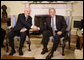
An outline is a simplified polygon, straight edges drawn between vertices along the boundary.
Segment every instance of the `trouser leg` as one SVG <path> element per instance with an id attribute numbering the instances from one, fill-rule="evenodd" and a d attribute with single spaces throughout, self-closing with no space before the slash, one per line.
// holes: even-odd
<path id="1" fill-rule="evenodd" d="M 26 32 L 21 32 L 20 34 L 21 42 L 20 40 L 20 45 L 19 49 L 22 49 L 23 46 L 25 41 L 26 36 Z"/>
<path id="2" fill-rule="evenodd" d="M 48 31 L 44 31 L 43 34 L 42 45 L 43 43 L 43 49 L 47 49 L 47 47 L 49 40 L 50 35 L 51 37 L 51 32 L 47 30 Z"/>

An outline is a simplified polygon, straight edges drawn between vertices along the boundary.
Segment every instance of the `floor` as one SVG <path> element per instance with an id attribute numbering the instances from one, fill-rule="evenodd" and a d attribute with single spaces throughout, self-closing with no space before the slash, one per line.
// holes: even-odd
<path id="1" fill-rule="evenodd" d="M 50 51 L 52 47 L 52 42 L 50 41 L 48 45 L 48 48 L 49 52 L 43 55 L 41 55 L 42 48 L 43 48 L 41 44 L 40 43 L 42 39 L 40 38 L 33 38 L 35 37 L 31 38 L 31 44 L 32 42 L 31 47 L 31 51 L 28 51 L 28 46 L 26 42 L 25 43 L 23 49 L 24 55 L 20 57 L 35 57 L 35 59 L 45 59 L 45 58 L 48 54 Z M 55 50 L 53 57 L 50 59 L 77 59 L 75 57 L 75 53 L 74 52 L 76 48 L 76 36 L 72 36 L 71 39 L 71 49 L 68 48 L 68 43 L 66 43 L 65 52 L 65 56 L 62 56 L 61 52 L 62 54 L 62 49 L 60 45 L 59 46 L 57 50 L 56 52 Z M 18 50 L 19 44 L 17 44 L 20 42 L 17 42 L 16 44 L 15 42 L 15 46 L 16 54 L 15 52 L 14 56 L 19 56 Z M 1 48 L 1 58 L 4 54 L 8 55 L 10 51 L 9 49 L 9 52 L 6 52 L 6 48 Z M 5 42 L 4 41 L 4 43 L 5 43 Z"/>

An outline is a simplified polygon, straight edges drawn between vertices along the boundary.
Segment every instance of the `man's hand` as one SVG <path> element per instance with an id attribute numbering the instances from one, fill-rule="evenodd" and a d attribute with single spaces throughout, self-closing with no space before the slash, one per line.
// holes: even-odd
<path id="1" fill-rule="evenodd" d="M 28 29 L 24 28 L 23 28 L 19 31 L 22 32 L 24 32 Z"/>
<path id="2" fill-rule="evenodd" d="M 38 28 L 40 27 L 34 26 L 32 28 L 33 31 L 38 31 L 39 29 Z"/>
<path id="3" fill-rule="evenodd" d="M 60 31 L 58 31 L 57 34 L 60 35 L 63 33 Z"/>

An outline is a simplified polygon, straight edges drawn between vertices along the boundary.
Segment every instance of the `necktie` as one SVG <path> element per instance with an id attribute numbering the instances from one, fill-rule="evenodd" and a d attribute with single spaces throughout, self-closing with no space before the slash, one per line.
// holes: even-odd
<path id="1" fill-rule="evenodd" d="M 29 17 L 26 17 L 26 22 L 28 18 Z"/>
<path id="2" fill-rule="evenodd" d="M 52 18 L 52 25 L 53 35 L 55 35 L 55 30 L 54 25 L 55 27 L 54 22 L 54 18 Z"/>

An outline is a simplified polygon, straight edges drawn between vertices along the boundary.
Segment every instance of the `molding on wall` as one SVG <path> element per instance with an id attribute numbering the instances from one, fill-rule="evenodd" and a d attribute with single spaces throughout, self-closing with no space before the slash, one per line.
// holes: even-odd
<path id="1" fill-rule="evenodd" d="M 25 1 L 22 3 L 26 4 L 24 3 L 35 4 L 65 4 L 70 3 L 74 3 L 76 1 Z"/>

